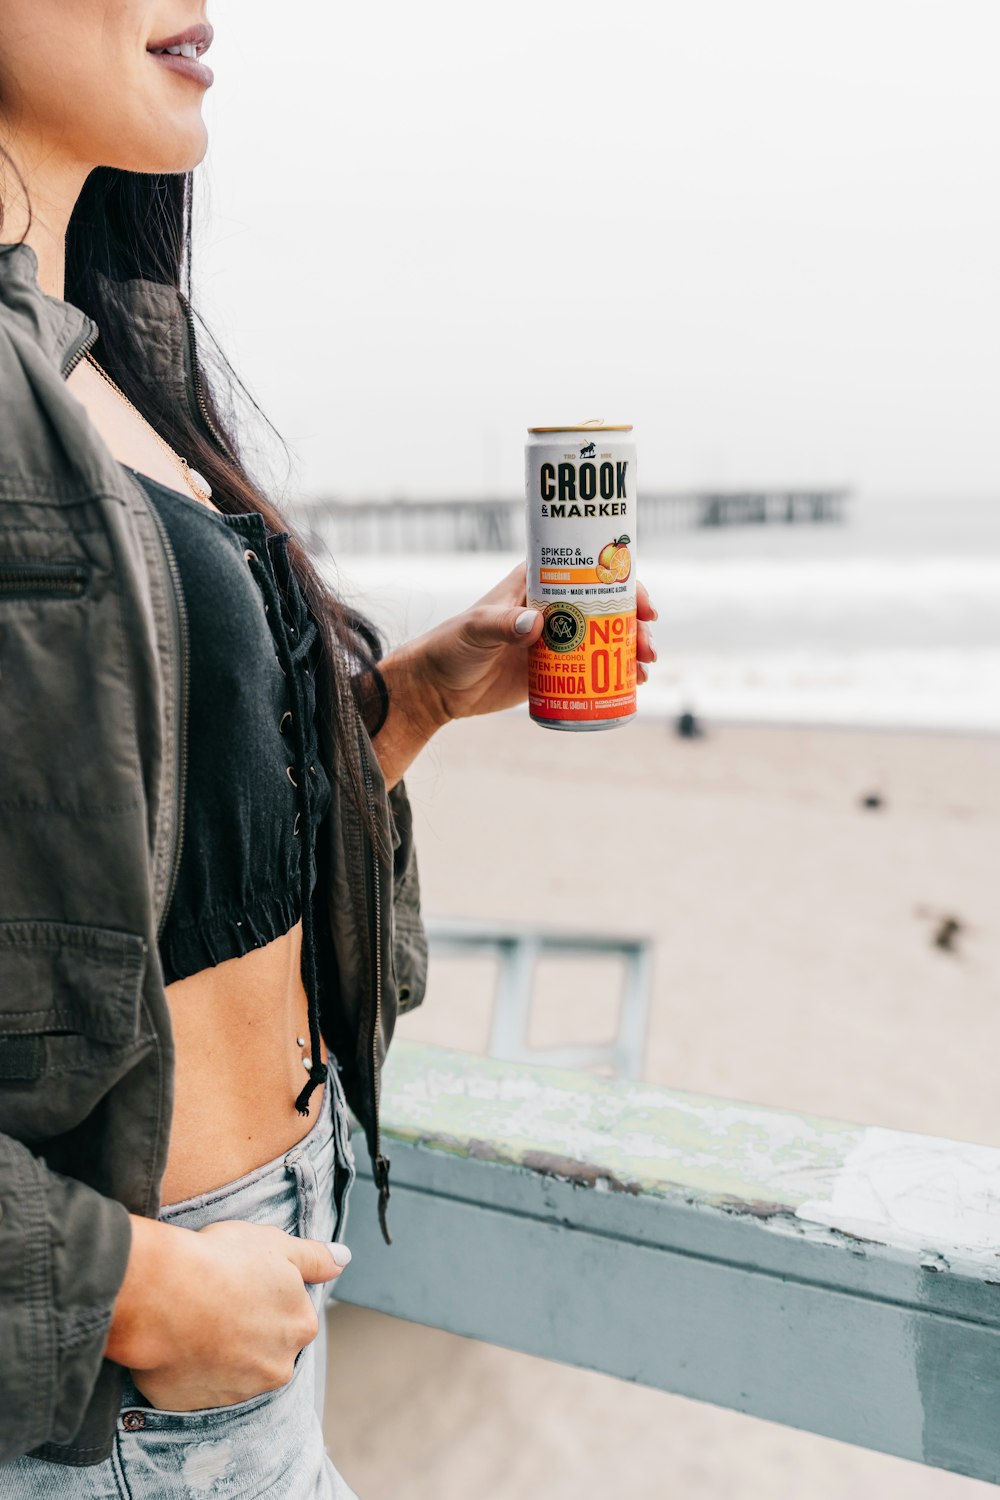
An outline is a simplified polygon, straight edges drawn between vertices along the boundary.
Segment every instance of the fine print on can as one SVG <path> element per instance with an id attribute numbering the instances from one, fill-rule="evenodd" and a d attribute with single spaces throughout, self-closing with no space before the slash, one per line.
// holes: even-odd
<path id="1" fill-rule="evenodd" d="M 531 649 L 529 669 L 529 712 L 535 721 L 554 730 L 599 730 L 629 722 L 636 712 L 636 468 L 632 426 L 588 422 L 573 426 L 530 428 L 526 450 L 527 546 L 527 604 L 542 611 L 545 625 L 538 643 Z"/>

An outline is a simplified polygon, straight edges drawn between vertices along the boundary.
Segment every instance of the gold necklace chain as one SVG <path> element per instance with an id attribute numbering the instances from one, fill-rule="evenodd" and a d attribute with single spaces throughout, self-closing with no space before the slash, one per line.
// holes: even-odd
<path id="1" fill-rule="evenodd" d="M 207 480 L 182 457 L 176 453 L 106 372 L 88 352 L 85 357 L 106 383 L 126 406 L 134 413 L 176 464 L 180 467 L 186 483 L 198 500 L 203 502 L 209 500 L 213 492 Z"/>

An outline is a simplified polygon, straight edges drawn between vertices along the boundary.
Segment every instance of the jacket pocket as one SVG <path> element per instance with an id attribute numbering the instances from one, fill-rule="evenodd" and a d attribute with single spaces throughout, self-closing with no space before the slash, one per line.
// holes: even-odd
<path id="1" fill-rule="evenodd" d="M 140 1029 L 142 987 L 147 955 L 147 942 L 138 934 L 60 922 L 26 920 L 0 922 L 0 1130 L 29 1145 L 42 1142 L 77 1127 L 130 1065 L 135 1051 L 148 1044 Z"/>
<path id="2" fill-rule="evenodd" d="M 79 597 L 84 593 L 88 582 L 89 570 L 79 562 L 25 558 L 21 559 L 8 557 L 0 561 L 0 597 L 9 598 L 48 597 Z"/>

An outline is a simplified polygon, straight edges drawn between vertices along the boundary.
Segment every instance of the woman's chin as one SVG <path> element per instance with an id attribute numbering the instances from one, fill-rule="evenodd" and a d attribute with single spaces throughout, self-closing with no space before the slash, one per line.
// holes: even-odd
<path id="1" fill-rule="evenodd" d="M 136 141 L 131 150 L 123 151 L 119 148 L 103 165 L 123 170 L 149 174 L 176 174 L 191 171 L 204 159 L 208 146 L 208 128 L 199 115 L 193 121 L 188 114 L 183 121 L 164 118 L 161 129 L 154 140 Z"/>

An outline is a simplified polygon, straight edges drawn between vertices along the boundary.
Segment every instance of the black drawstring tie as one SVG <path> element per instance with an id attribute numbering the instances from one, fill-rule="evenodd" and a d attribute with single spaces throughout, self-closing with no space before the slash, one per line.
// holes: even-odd
<path id="1" fill-rule="evenodd" d="M 308 1079 L 295 1100 L 295 1109 L 303 1116 L 310 1115 L 309 1101 L 314 1090 L 324 1084 L 328 1075 L 328 1065 L 321 1060 L 321 1043 L 314 917 L 312 893 L 314 859 L 311 788 L 311 767 L 306 764 L 308 749 L 305 736 L 307 718 L 304 688 L 298 673 L 307 669 L 308 652 L 317 635 L 315 624 L 303 609 L 298 621 L 299 639 L 293 652 L 286 632 L 281 632 L 285 671 L 294 701 L 293 730 L 300 768 L 299 795 L 300 805 L 300 873 L 302 940 L 301 972 L 308 1003 L 308 1021 L 310 1056 Z M 281 601 L 274 581 L 264 569 L 265 586 L 281 618 Z M 288 539 L 284 533 L 273 538 L 279 545 Z"/>
<path id="2" fill-rule="evenodd" d="M 302 1115 L 308 1116 L 310 1095 L 327 1079 L 328 1067 L 321 1059 L 321 1046 L 312 882 L 314 860 L 310 768 L 305 763 L 306 749 L 304 737 L 304 694 L 300 691 L 297 717 L 299 730 L 298 741 L 302 762 L 302 777 L 300 791 L 302 806 L 301 812 L 302 838 L 300 847 L 301 902 L 303 938 L 302 943 L 302 976 L 308 1000 L 310 1054 L 311 1062 L 308 1079 L 295 1101 L 295 1108 Z"/>
<path id="3" fill-rule="evenodd" d="M 314 1089 L 325 1082 L 328 1074 L 327 1064 L 321 1061 L 312 1064 L 307 1082 L 296 1099 L 295 1103 L 296 1111 L 307 1117 L 309 1113 L 309 1099 Z"/>
<path id="4" fill-rule="evenodd" d="M 303 1115 L 309 1115 L 309 1100 L 313 1091 L 326 1081 L 328 1070 L 327 1064 L 321 1060 L 321 1043 L 319 1017 L 318 984 L 312 894 L 313 852 L 310 768 L 303 764 L 301 792 L 303 837 L 300 847 L 301 899 L 303 936 L 302 945 L 302 976 L 308 1000 L 310 1053 L 311 1062 L 308 1079 L 295 1101 L 296 1110 Z M 305 753 L 304 740 L 299 740 L 304 762 Z M 300 699 L 300 721 L 302 716 Z"/>
<path id="5" fill-rule="evenodd" d="M 389 1183 L 389 1172 L 390 1160 L 380 1154 L 375 1160 L 374 1167 L 374 1178 L 378 1191 L 378 1202 L 377 1206 L 379 1225 L 386 1244 L 392 1244 L 392 1238 L 389 1232 L 387 1222 L 387 1211 L 390 1194 Z"/>

